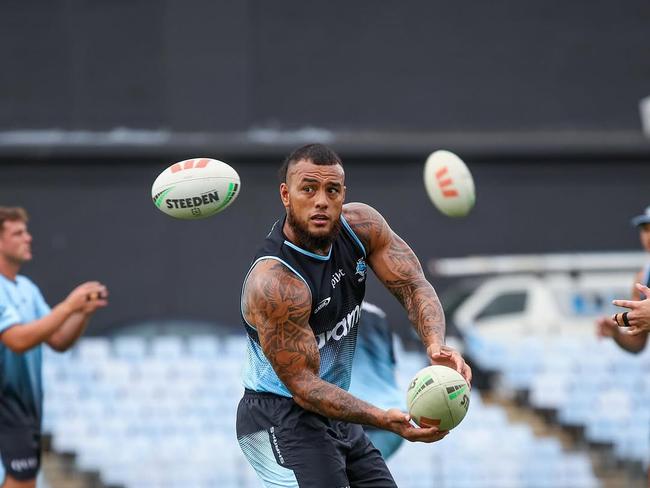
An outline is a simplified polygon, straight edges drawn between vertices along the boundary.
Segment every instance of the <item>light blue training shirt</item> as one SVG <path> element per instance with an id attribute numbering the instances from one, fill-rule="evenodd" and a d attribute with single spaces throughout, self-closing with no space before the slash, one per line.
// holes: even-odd
<path id="1" fill-rule="evenodd" d="M 0 342 L 0 425 L 17 426 L 23 425 L 40 426 L 42 410 L 42 381 L 41 377 L 42 359 L 41 345 L 39 345 L 23 353 L 16 353 Z M 38 287 L 27 277 L 18 275 L 14 281 L 0 274 L 0 334 L 12 327 L 31 322 L 50 313 L 50 308 L 44 299 Z"/>

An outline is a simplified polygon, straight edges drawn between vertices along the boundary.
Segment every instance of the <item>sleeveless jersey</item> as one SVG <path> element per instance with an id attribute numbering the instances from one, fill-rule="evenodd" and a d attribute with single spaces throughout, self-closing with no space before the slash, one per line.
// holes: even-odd
<path id="1" fill-rule="evenodd" d="M 307 285 L 311 293 L 312 306 L 309 321 L 320 352 L 320 378 L 347 390 L 349 386 L 361 306 L 365 294 L 366 264 L 366 254 L 364 246 L 341 214 L 341 230 L 333 243 L 327 256 L 322 256 L 301 248 L 287 239 L 282 230 L 286 217 L 276 222 L 256 255 L 244 281 L 244 287 L 251 269 L 260 261 L 270 259 L 280 262 Z M 293 396 L 276 374 L 261 348 L 257 331 L 254 325 L 247 323 L 242 312 L 242 317 L 248 336 L 247 355 L 243 376 L 245 389 L 261 392 L 268 392 L 289 397 Z"/>

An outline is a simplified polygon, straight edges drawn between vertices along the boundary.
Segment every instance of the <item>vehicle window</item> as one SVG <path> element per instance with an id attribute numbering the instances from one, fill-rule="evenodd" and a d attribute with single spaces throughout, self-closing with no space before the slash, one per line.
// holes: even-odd
<path id="1" fill-rule="evenodd" d="M 598 315 L 609 315 L 616 312 L 617 308 L 611 303 L 613 299 L 627 296 L 628 292 L 625 290 L 618 291 L 606 290 L 576 290 L 569 295 L 564 297 L 564 309 L 573 315 L 585 316 Z"/>
<path id="2" fill-rule="evenodd" d="M 525 309 L 527 297 L 527 292 L 512 292 L 502 294 L 496 297 L 484 307 L 484 308 L 476 318 L 480 319 L 489 317 L 523 312 Z"/>

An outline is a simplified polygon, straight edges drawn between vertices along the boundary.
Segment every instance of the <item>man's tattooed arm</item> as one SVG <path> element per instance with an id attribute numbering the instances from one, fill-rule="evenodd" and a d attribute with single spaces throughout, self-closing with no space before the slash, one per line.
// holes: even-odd
<path id="1" fill-rule="evenodd" d="M 445 319 L 441 304 L 433 287 L 426 279 L 419 261 L 409 246 L 397 235 L 393 232 L 383 217 L 372 207 L 359 203 L 351 203 L 344 206 L 344 215 L 352 228 L 365 245 L 369 264 L 376 275 L 405 308 L 421 339 L 426 347 L 434 344 L 443 346 L 445 334 Z"/>
<path id="2" fill-rule="evenodd" d="M 308 322 L 311 309 L 311 294 L 307 285 L 277 260 L 268 259 L 257 263 L 247 279 L 243 296 L 243 314 L 247 321 L 257 329 L 262 349 L 280 379 L 291 392 L 295 401 L 303 408 L 330 418 L 370 425 L 387 429 L 390 423 L 385 411 L 358 399 L 342 389 L 319 378 L 320 357 L 315 336 Z"/>

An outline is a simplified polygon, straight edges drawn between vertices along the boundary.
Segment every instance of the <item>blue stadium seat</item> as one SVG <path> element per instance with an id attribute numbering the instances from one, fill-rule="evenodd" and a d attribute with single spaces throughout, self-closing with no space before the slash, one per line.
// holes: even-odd
<path id="1" fill-rule="evenodd" d="M 200 341 L 189 338 L 186 348 L 181 340 L 158 342 L 158 346 L 126 341 L 120 353 L 115 343 L 109 355 L 89 363 L 88 356 L 74 355 L 50 361 L 45 402 L 44 428 L 53 433 L 54 449 L 76 452 L 79 469 L 98 469 L 103 483 L 131 487 L 179 486 L 233 488 L 259 487 L 260 483 L 241 453 L 236 441 L 234 421 L 238 401 L 242 394 L 241 373 L 245 337 L 238 336 L 221 341 Z M 597 486 L 589 465 L 564 466 L 566 455 L 555 441 L 537 439 L 528 426 L 510 423 L 504 409 L 483 402 L 479 391 L 473 391 L 470 412 L 462 424 L 440 443 L 429 445 L 406 442 L 389 464 L 400 487 L 405 488 L 448 486 L 474 488 L 548 486 L 567 473 L 580 471 L 585 487 Z M 405 361 L 400 356 L 400 381 L 408 382 L 414 373 L 428 363 L 422 353 L 405 353 Z M 69 373 L 85 367 L 94 373 L 90 375 Z M 508 442 L 494 443 L 495 431 Z M 86 354 L 98 347 L 94 344 L 84 349 Z M 530 350 L 535 351 L 537 346 L 531 343 Z"/>
<path id="2" fill-rule="evenodd" d="M 190 356 L 203 359 L 212 360 L 218 359 L 220 355 L 219 352 L 220 342 L 217 336 L 207 335 L 201 335 L 199 336 L 193 336 L 188 339 L 188 351 Z"/>
<path id="3" fill-rule="evenodd" d="M 151 342 L 151 353 L 154 357 L 169 361 L 179 359 L 184 355 L 185 346 L 182 338 L 177 336 L 161 336 L 159 337 L 154 337 Z"/>
<path id="4" fill-rule="evenodd" d="M 129 361 L 139 361 L 147 355 L 148 351 L 147 342 L 143 337 L 135 336 L 119 336 L 113 339 L 113 349 L 115 357 Z"/>

